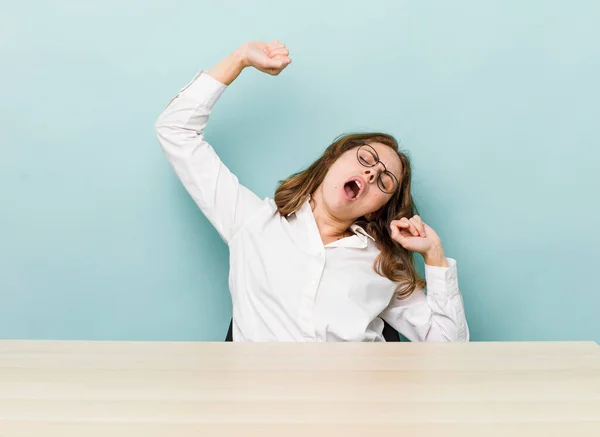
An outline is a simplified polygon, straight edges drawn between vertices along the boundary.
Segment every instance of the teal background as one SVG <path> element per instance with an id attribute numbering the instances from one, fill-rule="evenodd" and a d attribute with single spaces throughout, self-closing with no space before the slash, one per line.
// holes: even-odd
<path id="1" fill-rule="evenodd" d="M 227 283 L 228 250 L 180 185 L 163 155 L 154 133 L 154 122 L 171 97 L 202 68 L 209 68 L 244 41 L 281 39 L 290 49 L 293 64 L 276 78 L 248 70 L 230 86 L 216 106 L 207 129 L 207 138 L 242 182 L 262 196 L 271 196 L 277 181 L 312 161 L 340 132 L 382 130 L 396 135 L 413 158 L 415 195 L 423 217 L 441 236 L 448 256 L 458 259 L 459 277 L 473 340 L 600 340 L 599 220 L 600 100 L 600 1 L 294 1 L 211 2 L 203 1 L 3 1 L 0 28 L 2 59 L 0 97 L 0 338 L 158 340 L 222 340 L 231 314 Z"/>

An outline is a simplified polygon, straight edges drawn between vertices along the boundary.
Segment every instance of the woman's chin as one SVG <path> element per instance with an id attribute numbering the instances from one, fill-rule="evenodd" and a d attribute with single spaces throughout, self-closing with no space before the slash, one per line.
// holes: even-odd
<path id="1" fill-rule="evenodd" d="M 337 196 L 329 202 L 327 202 L 327 208 L 336 218 L 346 220 L 354 218 L 359 216 L 357 211 L 359 208 L 359 204 L 356 199 L 350 199 L 346 196 L 342 194 L 341 196 Z"/>

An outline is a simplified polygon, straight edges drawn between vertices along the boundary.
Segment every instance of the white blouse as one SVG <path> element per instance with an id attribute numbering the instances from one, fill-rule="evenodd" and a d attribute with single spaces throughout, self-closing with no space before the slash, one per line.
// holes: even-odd
<path id="1" fill-rule="evenodd" d="M 168 161 L 190 195 L 230 248 L 229 284 L 233 305 L 233 341 L 382 341 L 383 319 L 411 341 L 468 341 L 469 333 L 462 298 L 458 287 L 456 261 L 446 257 L 449 267 L 424 266 L 428 292 L 418 288 L 408 299 L 400 300 L 394 297 L 395 283 L 375 273 L 372 263 L 379 252 L 374 241 L 360 226 L 352 225 L 353 235 L 324 246 L 308 201 L 296 212 L 287 216 L 280 215 L 273 200 L 269 198 L 261 199 L 238 181 L 205 140 L 203 133 L 214 105 L 227 86 L 201 70 L 169 103 L 156 121 L 156 132 Z"/>

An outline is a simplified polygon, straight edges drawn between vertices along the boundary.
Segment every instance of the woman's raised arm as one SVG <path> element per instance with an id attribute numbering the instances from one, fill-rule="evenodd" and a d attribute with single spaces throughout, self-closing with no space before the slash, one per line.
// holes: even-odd
<path id="1" fill-rule="evenodd" d="M 244 44 L 208 71 L 202 70 L 169 102 L 156 121 L 155 126 L 158 139 L 168 160 L 187 191 L 227 244 L 235 233 L 263 202 L 256 195 L 239 183 L 238 179 L 222 162 L 212 147 L 204 138 L 204 131 L 213 108 L 220 96 L 245 67 L 251 66 L 270 74 L 276 75 L 290 63 L 286 49 L 282 50 L 279 43 L 266 44 L 254 42 Z"/>

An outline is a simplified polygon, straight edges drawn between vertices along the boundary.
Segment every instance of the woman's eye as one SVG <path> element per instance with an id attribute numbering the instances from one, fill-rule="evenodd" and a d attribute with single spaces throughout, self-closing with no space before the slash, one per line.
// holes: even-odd
<path id="1" fill-rule="evenodd" d="M 388 174 L 384 172 L 384 173 L 381 174 L 381 181 L 383 186 L 386 191 L 392 191 L 394 188 L 394 181 L 392 177 Z"/>
<path id="2" fill-rule="evenodd" d="M 374 157 L 370 154 L 369 153 L 365 153 L 360 155 L 361 161 L 370 166 L 374 165 L 376 161 Z"/>

